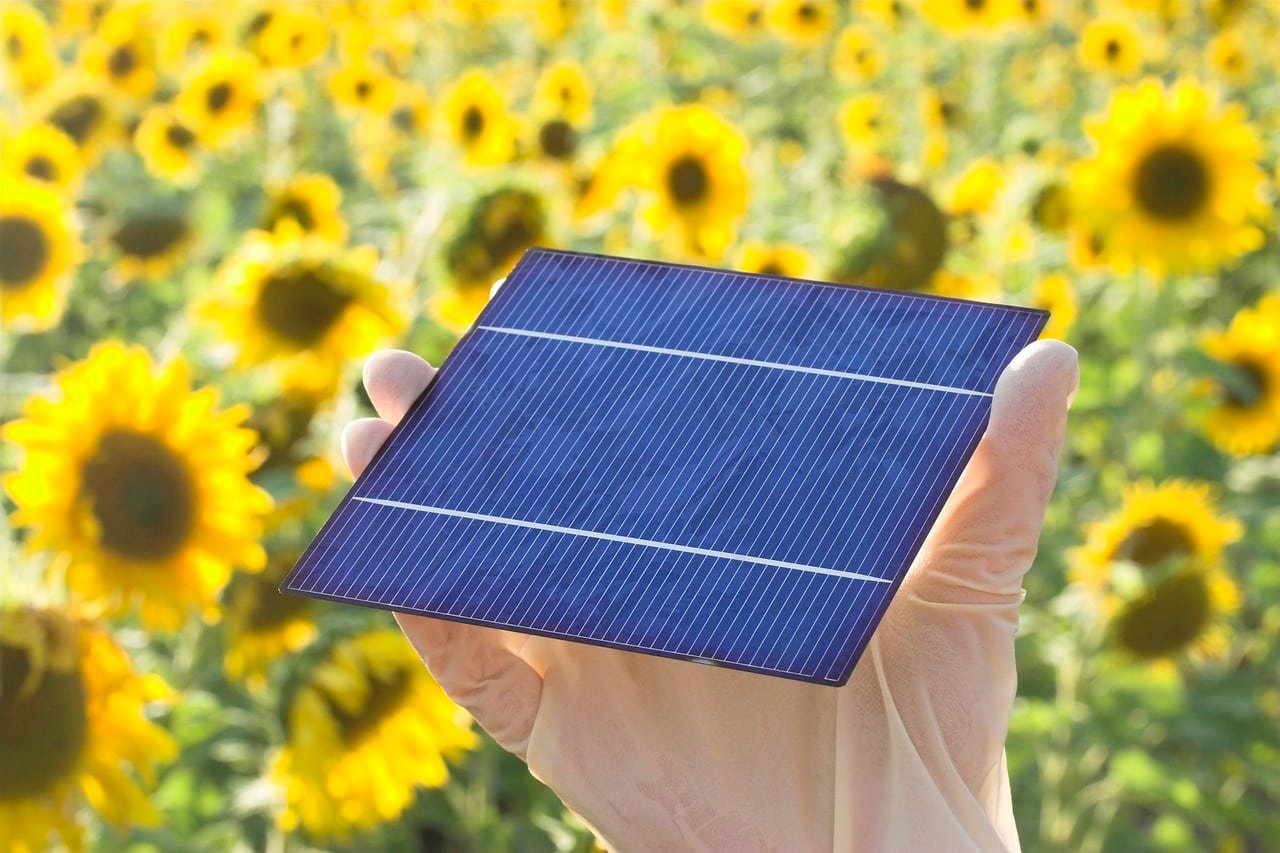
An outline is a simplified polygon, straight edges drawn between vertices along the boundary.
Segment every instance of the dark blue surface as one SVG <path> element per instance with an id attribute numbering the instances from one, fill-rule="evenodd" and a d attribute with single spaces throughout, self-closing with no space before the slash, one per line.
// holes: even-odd
<path id="1" fill-rule="evenodd" d="M 925 296 L 538 249 L 528 252 L 286 579 L 282 590 L 666 655 L 831 684 L 843 684 L 981 436 L 999 372 L 1044 327 L 1045 312 Z"/>

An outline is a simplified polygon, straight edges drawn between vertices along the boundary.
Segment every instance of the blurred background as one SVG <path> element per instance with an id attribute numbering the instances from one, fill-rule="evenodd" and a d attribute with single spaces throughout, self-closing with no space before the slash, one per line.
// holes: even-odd
<path id="1" fill-rule="evenodd" d="M 5 541 L 0 610 L 0 850 L 591 850 L 592 834 L 440 693 L 385 613 L 277 595 L 275 585 L 350 483 L 336 445 L 343 422 L 373 413 L 358 383 L 361 361 L 378 346 L 403 346 L 439 364 L 520 253 L 533 243 L 1049 307 L 1052 335 L 1080 349 L 1083 373 L 1041 550 L 1028 576 L 1018 646 L 1021 681 L 1007 747 L 1017 820 L 1027 850 L 1280 850 L 1280 250 L 1275 233 L 1280 156 L 1280 4 L 1273 0 L 705 0 L 473 2 L 27 2 L 4 0 L 0 5 L 0 284 Z"/>

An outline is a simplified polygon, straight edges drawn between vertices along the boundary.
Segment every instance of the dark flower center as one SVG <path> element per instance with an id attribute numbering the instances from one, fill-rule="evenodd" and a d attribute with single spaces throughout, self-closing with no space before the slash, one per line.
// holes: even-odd
<path id="1" fill-rule="evenodd" d="M 0 752 L 4 757 L 5 772 L 0 773 L 0 800 L 39 796 L 70 776 L 79 762 L 87 738 L 86 691 L 78 665 L 65 670 L 50 667 L 48 659 L 40 663 L 41 672 L 33 676 L 29 648 L 0 642 Z M 71 644 L 70 627 L 59 617 L 49 614 L 36 614 L 47 648 L 53 643 Z"/>
<path id="2" fill-rule="evenodd" d="M 264 283 L 257 304 L 258 315 L 264 325 L 277 334 L 300 347 L 310 346 L 322 338 L 351 302 L 353 297 L 342 291 L 334 280 L 337 271 L 325 265 L 291 264 L 273 272 Z"/>
<path id="3" fill-rule="evenodd" d="M 164 442 L 151 436 L 129 430 L 115 429 L 103 435 L 93 456 L 86 462 L 82 472 L 81 498 L 89 504 L 99 525 L 102 546 L 128 559 L 159 560 L 169 557 L 181 549 L 195 526 L 197 511 L 195 485 L 185 464 Z"/>
<path id="4" fill-rule="evenodd" d="M 666 183 L 669 194 L 681 205 L 693 205 L 704 199 L 710 187 L 709 177 L 702 161 L 693 155 L 684 155 L 673 162 L 668 168 L 666 175 Z"/>
<path id="5" fill-rule="evenodd" d="M 286 218 L 291 218 L 305 231 L 313 231 L 316 226 L 316 220 L 309 205 L 303 200 L 295 196 L 286 195 L 276 201 L 267 218 L 267 228 L 272 229 Z"/>
<path id="6" fill-rule="evenodd" d="M 1233 372 L 1235 381 L 1221 383 L 1222 400 L 1226 404 L 1234 408 L 1247 409 L 1255 407 L 1265 398 L 1269 390 L 1267 374 L 1261 365 L 1249 360 L 1241 359 L 1230 363 L 1224 366 Z"/>
<path id="7" fill-rule="evenodd" d="M 284 624 L 296 617 L 306 613 L 310 608 L 310 600 L 300 596 L 281 594 L 277 588 L 280 578 L 260 575 L 252 575 L 242 580 L 250 586 L 246 591 L 250 598 L 250 604 L 247 611 L 244 624 L 250 632 L 264 633 Z"/>
<path id="8" fill-rule="evenodd" d="M 10 33 L 6 39 L 6 50 L 10 58 L 16 61 L 21 58 L 24 51 L 24 46 L 22 41 L 18 35 Z"/>
<path id="9" fill-rule="evenodd" d="M 473 105 L 467 107 L 463 114 L 462 121 L 462 126 L 463 136 L 469 140 L 474 139 L 482 133 L 485 125 L 485 120 L 483 112 L 477 107 Z"/>
<path id="10" fill-rule="evenodd" d="M 227 82 L 223 81 L 211 86 L 206 92 L 205 100 L 207 109 L 213 113 L 219 112 L 225 108 L 231 100 L 233 92 L 231 85 Z"/>
<path id="11" fill-rule="evenodd" d="M 1060 232 L 1068 226 L 1070 209 L 1069 194 L 1063 184 L 1051 183 L 1041 188 L 1037 193 L 1032 203 L 1031 214 L 1033 221 L 1042 229 L 1053 232 Z"/>
<path id="12" fill-rule="evenodd" d="M 162 256 L 189 235 L 189 226 L 184 219 L 168 216 L 149 216 L 130 220 L 122 224 L 111 236 L 111 241 L 126 255 L 146 259 Z"/>
<path id="13" fill-rule="evenodd" d="M 273 13 L 269 11 L 263 11 L 256 14 L 250 21 L 247 27 L 248 34 L 253 35 L 258 35 L 265 29 L 272 19 Z"/>
<path id="14" fill-rule="evenodd" d="M 559 160 L 569 159 L 576 152 L 578 139 L 576 131 L 567 121 L 557 119 L 545 123 L 541 128 L 539 134 L 539 143 L 542 150 L 548 157 Z"/>
<path id="15" fill-rule="evenodd" d="M 165 131 L 165 138 L 169 145 L 179 149 L 185 149 L 191 146 L 195 141 L 195 136 L 189 129 L 182 125 L 174 123 L 168 126 Z"/>
<path id="16" fill-rule="evenodd" d="M 1176 653 L 1198 637 L 1212 615 L 1208 585 L 1201 571 L 1187 570 L 1171 575 L 1139 598 L 1129 603 L 1117 617 L 1113 626 L 1115 637 L 1120 646 L 1141 658 L 1154 658 Z"/>
<path id="17" fill-rule="evenodd" d="M 39 180 L 50 181 L 56 179 L 57 171 L 53 161 L 43 155 L 35 155 L 26 161 L 23 171 L 28 175 Z"/>
<path id="18" fill-rule="evenodd" d="M 350 746 L 356 745 L 375 730 L 379 724 L 401 706 L 409 694 L 412 682 L 409 672 L 400 668 L 393 676 L 385 680 L 375 678 L 373 673 L 369 673 L 369 691 L 362 706 L 352 714 L 324 695 L 330 711 L 338 725 L 343 742 Z"/>
<path id="19" fill-rule="evenodd" d="M 103 106 L 90 95 L 77 95 L 60 104 L 53 110 L 48 119 L 49 123 L 65 133 L 78 145 L 83 145 L 103 119 Z"/>
<path id="20" fill-rule="evenodd" d="M 1117 557 L 1133 562 L 1144 568 L 1152 568 L 1159 565 L 1168 559 L 1191 554 L 1194 549 L 1194 542 L 1184 526 L 1163 518 L 1158 518 L 1133 530 L 1119 545 L 1116 552 Z"/>
<path id="21" fill-rule="evenodd" d="M 127 45 L 122 45 L 115 48 L 108 57 L 108 69 L 113 77 L 125 77 L 137 68 L 137 57 L 132 47 Z"/>
<path id="22" fill-rule="evenodd" d="M 985 0 L 965 0 L 965 5 L 971 12 L 980 12 L 985 6 Z"/>
<path id="23" fill-rule="evenodd" d="M 39 224 L 23 215 L 0 215 L 0 287 L 16 287 L 24 285 L 39 276 L 50 259 L 50 244 L 47 236 Z"/>
<path id="24" fill-rule="evenodd" d="M 1121 43 L 1115 38 L 1109 38 L 1104 45 L 1104 55 L 1109 62 L 1113 62 L 1120 57 L 1122 50 Z"/>
<path id="25" fill-rule="evenodd" d="M 364 101 L 372 94 L 373 88 L 373 84 L 367 80 L 360 80 L 355 87 L 355 92 L 357 99 Z"/>
<path id="26" fill-rule="evenodd" d="M 1162 145 L 1148 152 L 1139 165 L 1135 175 L 1134 192 L 1145 213 L 1158 219 L 1172 221 L 1191 218 L 1202 209 L 1208 200 L 1210 187 L 1210 175 L 1203 160 L 1196 153 L 1178 145 Z"/>
<path id="27" fill-rule="evenodd" d="M 810 22 L 814 20 L 818 17 L 818 11 L 811 3 L 802 3 L 796 9 L 796 14 L 799 19 L 804 22 Z"/>
<path id="28" fill-rule="evenodd" d="M 768 276 L 785 276 L 785 272 L 779 263 L 775 261 L 769 261 L 757 270 L 757 274 Z"/>

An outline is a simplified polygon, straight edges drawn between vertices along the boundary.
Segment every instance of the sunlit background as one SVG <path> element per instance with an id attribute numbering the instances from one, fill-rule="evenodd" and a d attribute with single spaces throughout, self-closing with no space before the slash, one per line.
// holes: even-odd
<path id="1" fill-rule="evenodd" d="M 1078 347 L 1083 367 L 1054 502 L 1027 589 L 1018 647 L 1021 680 L 1007 748 L 1017 820 L 1027 850 L 1280 850 L 1280 256 L 1275 232 L 1280 152 L 1280 1 L 853 0 L 573 2 L 4 2 L 0 4 L 0 289 L 5 536 L 0 606 L 0 850 L 590 850 L 592 834 L 442 695 L 386 614 L 277 595 L 274 586 L 350 483 L 336 446 L 342 423 L 372 412 L 358 384 L 361 361 L 377 347 L 399 345 L 439 363 L 523 249 L 534 243 L 1048 307 L 1050 334 Z"/>

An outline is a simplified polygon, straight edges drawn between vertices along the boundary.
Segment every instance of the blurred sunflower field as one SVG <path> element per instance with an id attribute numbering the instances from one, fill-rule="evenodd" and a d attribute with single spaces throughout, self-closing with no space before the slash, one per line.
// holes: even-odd
<path id="1" fill-rule="evenodd" d="M 1027 850 L 1280 850 L 1280 139 L 1280 3 L 1275 0 L 780 0 L 209 2 L 0 2 L 0 6 L 0 293 L 5 531 L 0 596 L 0 851 L 591 850 L 591 832 L 441 693 L 387 614 L 278 595 L 274 587 L 350 482 L 336 445 L 342 423 L 373 412 L 359 383 L 361 361 L 378 346 L 400 346 L 439 363 L 524 248 L 540 244 L 1049 307 L 1052 335 L 1078 347 L 1083 365 L 1054 502 L 1027 589 L 1018 644 L 1020 686 L 1007 747 L 1018 824 Z"/>

